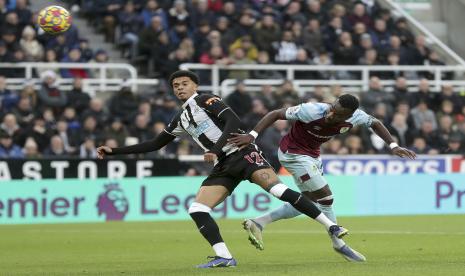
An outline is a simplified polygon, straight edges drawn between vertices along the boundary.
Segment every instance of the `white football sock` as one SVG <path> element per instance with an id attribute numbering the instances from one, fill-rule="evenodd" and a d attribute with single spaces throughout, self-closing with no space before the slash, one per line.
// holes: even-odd
<path id="1" fill-rule="evenodd" d="M 225 243 L 224 242 L 220 242 L 220 243 L 215 244 L 212 246 L 214 251 L 217 256 L 229 259 L 233 258 L 227 247 Z"/>
<path id="2" fill-rule="evenodd" d="M 337 225 L 333 222 L 322 212 L 320 215 L 315 218 L 315 220 L 319 222 L 324 225 L 327 230 L 329 230 L 330 226 Z"/>
<path id="3" fill-rule="evenodd" d="M 317 205 L 322 212 L 323 213 L 332 221 L 337 224 L 336 217 L 333 210 L 332 205 L 327 205 L 317 204 Z M 336 237 L 333 237 L 331 234 L 330 236 L 334 248 L 340 248 L 344 246 L 345 244 L 345 242 L 343 240 Z"/>

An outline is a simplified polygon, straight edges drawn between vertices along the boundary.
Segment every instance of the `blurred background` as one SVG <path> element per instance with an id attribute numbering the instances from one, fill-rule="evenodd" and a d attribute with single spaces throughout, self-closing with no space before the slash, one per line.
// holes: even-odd
<path id="1" fill-rule="evenodd" d="M 182 199 L 165 199 L 170 192 L 185 194 L 187 202 L 198 186 L 183 182 L 199 183 L 212 167 L 203 162 L 202 150 L 186 136 L 178 139 L 160 151 L 140 155 L 112 157 L 97 162 L 95 148 L 100 145 L 115 147 L 133 144 L 150 139 L 161 132 L 180 108 L 167 83 L 167 77 L 179 68 L 197 72 L 201 79 L 200 91 L 218 94 L 241 117 L 244 130 L 249 130 L 269 111 L 306 102 L 331 102 L 341 94 L 350 93 L 359 97 L 363 109 L 385 123 L 399 145 L 412 149 L 420 156 L 418 160 L 408 161 L 392 157 L 388 147 L 371 130 L 355 128 L 325 144 L 322 150 L 325 170 L 335 187 L 337 209 L 341 215 L 444 213 L 460 213 L 463 184 L 465 141 L 465 36 L 462 20 L 465 9 L 465 1 L 427 0 L 293 0 L 257 0 L 239 1 L 217 0 L 98 0 L 94 1 L 0 0 L 0 182 L 13 183 L 17 180 L 27 186 L 2 186 L 2 201 L 10 216 L 0 218 L 3 223 L 82 221 L 101 221 L 105 210 L 113 208 L 108 220 L 124 218 L 116 210 L 123 212 L 131 201 L 137 207 L 148 202 L 149 189 L 132 178 L 144 179 L 157 187 L 151 194 L 161 202 L 182 206 Z M 38 202 L 14 201 L 22 198 L 72 196 L 78 198 L 81 192 L 98 199 L 99 212 L 95 213 L 92 206 L 80 216 L 70 211 L 49 217 L 40 215 Z M 37 11 L 53 3 L 65 7 L 73 14 L 73 25 L 66 33 L 55 36 L 44 33 L 36 24 Z M 277 159 L 277 150 L 280 139 L 290 127 L 287 121 L 279 121 L 260 136 L 257 142 L 274 168 L 283 175 L 287 174 Z M 390 197 L 405 189 L 405 195 L 391 208 L 380 198 L 367 198 L 354 191 L 364 188 L 374 195 Z M 156 219 L 149 206 L 129 209 L 127 219 Z M 165 212 L 163 219 L 186 219 L 188 214 L 175 215 Z M 408 199 L 418 195 L 418 210 L 409 208 Z M 90 179 L 94 188 L 81 189 L 82 179 Z M 237 212 L 231 216 L 241 217 L 263 211 L 261 207 L 250 213 Z M 284 177 L 290 186 L 293 179 Z M 73 189 L 63 188 L 67 182 Z M 47 208 L 55 210 L 50 201 Z M 103 190 L 105 197 L 97 197 Z"/>

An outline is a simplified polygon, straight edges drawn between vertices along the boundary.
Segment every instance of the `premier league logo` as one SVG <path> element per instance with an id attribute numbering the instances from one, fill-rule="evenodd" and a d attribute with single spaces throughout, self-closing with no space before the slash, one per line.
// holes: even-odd
<path id="1" fill-rule="evenodd" d="M 129 204 L 127 199 L 122 190 L 117 183 L 111 183 L 104 185 L 105 191 L 99 195 L 98 200 L 96 206 L 98 210 L 98 215 L 100 216 L 104 213 L 106 221 L 115 221 L 123 220 L 127 213 L 129 208 Z"/>

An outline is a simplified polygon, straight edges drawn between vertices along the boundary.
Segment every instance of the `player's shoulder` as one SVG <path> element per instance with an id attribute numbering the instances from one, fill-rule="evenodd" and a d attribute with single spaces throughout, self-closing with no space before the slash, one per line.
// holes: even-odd
<path id="1" fill-rule="evenodd" d="M 303 112 L 310 114 L 308 115 L 316 116 L 320 116 L 324 115 L 331 105 L 327 103 L 317 102 L 319 103 L 308 102 L 307 103 L 303 103 L 301 106 Z"/>
<path id="2" fill-rule="evenodd" d="M 201 94 L 200 94 L 196 97 L 195 98 L 196 103 L 200 106 L 208 106 L 213 104 L 213 103 L 217 101 L 221 101 L 221 98 L 218 96 L 213 94 L 207 93 L 203 93 Z"/>

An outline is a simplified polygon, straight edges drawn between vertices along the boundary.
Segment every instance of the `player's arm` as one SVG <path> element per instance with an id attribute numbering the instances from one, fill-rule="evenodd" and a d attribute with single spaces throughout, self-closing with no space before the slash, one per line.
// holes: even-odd
<path id="1" fill-rule="evenodd" d="M 153 139 L 137 144 L 129 146 L 115 148 L 111 148 L 107 146 L 102 146 L 97 149 L 97 159 L 103 159 L 105 155 L 133 154 L 144 153 L 158 150 L 162 148 L 176 138 L 176 136 L 169 133 L 165 130 L 158 135 Z"/>
<path id="2" fill-rule="evenodd" d="M 377 120 L 378 119 L 373 119 L 373 122 L 371 123 L 371 127 L 376 134 L 385 141 L 386 144 L 388 144 L 393 154 L 394 154 L 400 157 L 408 157 L 409 159 L 413 159 L 417 158 L 415 152 L 399 146 L 394 140 L 392 136 L 388 130 L 381 121 Z"/>
<path id="3" fill-rule="evenodd" d="M 279 120 L 287 120 L 286 115 L 287 107 L 282 109 L 275 110 L 266 114 L 257 124 L 252 131 L 244 135 L 236 133 L 232 133 L 232 138 L 228 139 L 228 142 L 235 145 L 239 147 L 244 147 L 248 145 L 254 141 L 262 131 L 272 125 Z"/>
<path id="4" fill-rule="evenodd" d="M 102 146 L 97 149 L 97 159 L 103 159 L 105 155 L 130 154 L 134 154 L 150 152 L 158 150 L 162 148 L 173 140 L 184 131 L 180 124 L 180 120 L 181 112 L 176 116 L 175 116 L 167 127 L 159 134 L 153 139 L 134 145 L 124 147 L 112 148 L 106 146 Z"/>

